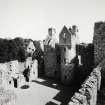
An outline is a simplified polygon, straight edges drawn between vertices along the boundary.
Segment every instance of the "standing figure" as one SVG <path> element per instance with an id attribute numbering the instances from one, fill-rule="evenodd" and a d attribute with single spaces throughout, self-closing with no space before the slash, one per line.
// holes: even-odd
<path id="1" fill-rule="evenodd" d="M 27 67 L 23 72 L 23 74 L 25 78 L 26 82 L 29 82 L 30 70 L 28 65 L 28 69 Z"/>

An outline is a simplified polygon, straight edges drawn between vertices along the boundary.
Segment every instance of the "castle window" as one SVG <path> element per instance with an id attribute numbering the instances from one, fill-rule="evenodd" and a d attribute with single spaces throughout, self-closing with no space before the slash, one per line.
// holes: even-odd
<path id="1" fill-rule="evenodd" d="M 63 36 L 63 38 L 66 38 L 66 33 L 64 33 Z"/>
<path id="2" fill-rule="evenodd" d="M 66 50 L 66 48 L 64 48 L 64 53 Z"/>
<path id="3" fill-rule="evenodd" d="M 79 65 L 83 65 L 82 62 L 80 54 L 78 57 L 79 63 Z"/>

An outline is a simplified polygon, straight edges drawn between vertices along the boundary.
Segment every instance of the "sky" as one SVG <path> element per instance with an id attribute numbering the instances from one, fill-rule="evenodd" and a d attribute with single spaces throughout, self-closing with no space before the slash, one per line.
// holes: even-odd
<path id="1" fill-rule="evenodd" d="M 0 37 L 7 38 L 21 37 L 26 38 L 30 38 L 34 40 L 42 40 L 47 36 L 49 27 L 52 27 L 56 29 L 56 33 L 57 37 L 59 37 L 59 33 L 65 24 L 68 28 L 69 27 L 73 25 L 77 25 L 79 29 L 79 34 L 80 42 L 84 42 L 88 43 L 92 42 L 94 31 L 94 23 L 100 21 L 104 21 L 105 19 L 105 0 L 0 0 Z"/>

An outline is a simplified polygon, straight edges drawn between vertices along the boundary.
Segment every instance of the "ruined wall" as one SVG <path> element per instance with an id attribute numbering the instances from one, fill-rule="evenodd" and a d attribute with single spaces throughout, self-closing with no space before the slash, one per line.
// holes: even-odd
<path id="1" fill-rule="evenodd" d="M 78 44 L 76 47 L 76 52 L 79 59 L 78 58 L 79 62 L 77 74 L 78 82 L 82 83 L 90 73 L 94 67 L 94 49 L 93 44 Z"/>
<path id="2" fill-rule="evenodd" d="M 13 78 L 17 78 L 17 87 L 20 87 L 25 84 L 25 79 L 23 75 L 23 71 L 27 68 L 28 68 L 29 65 L 30 69 L 29 67 L 30 71 L 30 78 L 29 76 L 30 80 L 35 80 L 37 78 L 38 72 L 37 74 L 38 70 L 37 64 L 38 66 L 37 61 L 38 60 L 33 60 L 33 62 L 31 57 L 31 59 L 29 58 L 24 62 L 18 62 L 18 60 L 11 61 L 6 63 L 0 63 L 0 72 L 1 70 L 0 74 L 2 71 L 3 76 L 0 77 L 0 81 L 1 85 L 0 86 L 3 85 L 1 86 L 8 88 L 6 89 L 11 88 L 15 87 L 14 86 Z"/>
<path id="3" fill-rule="evenodd" d="M 74 76 L 76 71 L 76 67 L 74 66 L 76 66 L 76 62 L 77 62 L 75 49 L 71 49 L 70 46 L 72 45 L 59 45 L 60 51 L 60 57 L 61 61 L 60 63 L 61 65 L 60 66 L 61 70 L 60 68 L 61 72 L 61 82 L 66 85 L 71 85 L 69 84 L 73 83 Z"/>
<path id="4" fill-rule="evenodd" d="M 44 44 L 41 40 L 41 43 L 37 41 L 34 41 L 34 44 L 36 49 L 32 56 L 32 60 L 37 59 L 38 63 L 38 77 L 43 76 L 44 76 Z M 42 43 L 42 48 L 41 46 Z"/>
<path id="5" fill-rule="evenodd" d="M 76 71 L 77 60 L 76 57 L 76 52 L 77 36 L 77 28 L 76 26 L 72 26 L 72 29 L 70 26 L 69 30 L 66 26 L 64 26 L 59 35 L 59 43 L 60 51 L 61 65 L 60 64 L 61 68 L 61 82 L 66 85 L 71 85 L 69 84 L 73 83 L 73 81 Z"/>
<path id="6" fill-rule="evenodd" d="M 69 64 L 67 65 L 61 64 L 61 82 L 65 85 L 69 85 L 73 83 L 74 82 L 74 78 L 76 71 L 75 67 L 75 63 L 71 63 L 73 64 Z"/>
<path id="7" fill-rule="evenodd" d="M 47 77 L 58 78 L 56 79 L 60 78 L 60 73 L 59 64 L 58 53 L 57 46 L 54 48 L 50 47 L 49 45 L 45 45 L 44 48 L 45 48 L 44 53 L 44 62 L 45 70 L 45 74 Z"/>
<path id="8" fill-rule="evenodd" d="M 81 87 L 78 92 L 75 93 L 71 99 L 71 100 L 68 105 L 96 105 L 97 101 L 97 93 L 100 89 L 101 83 L 101 71 L 100 73 L 101 67 L 97 67 L 95 68 L 94 68 L 90 75 L 89 77 L 88 75 L 88 77 L 81 86 Z"/>
<path id="9" fill-rule="evenodd" d="M 93 44 L 89 43 L 91 44 L 78 44 L 76 47 L 76 51 L 77 55 L 80 55 L 81 57 L 81 61 L 82 65 L 89 67 L 94 66 L 94 48 Z"/>
<path id="10" fill-rule="evenodd" d="M 94 48 L 94 54 L 95 66 L 99 64 L 101 61 L 102 63 L 101 62 L 102 71 L 101 69 L 102 78 L 102 82 L 104 86 L 105 84 L 105 59 L 104 61 L 105 57 L 105 22 L 97 22 L 96 24 L 95 22 L 94 29 L 94 36 L 93 40 Z"/>
<path id="11" fill-rule="evenodd" d="M 95 65 L 98 65 L 105 57 L 105 22 L 97 22 L 96 24 L 95 22 L 94 29 L 94 36 L 93 40 L 94 46 L 94 53 L 95 61 Z"/>
<path id="12" fill-rule="evenodd" d="M 66 26 L 64 26 L 59 35 L 59 44 L 62 45 L 71 45 L 71 33 L 69 31 Z"/>

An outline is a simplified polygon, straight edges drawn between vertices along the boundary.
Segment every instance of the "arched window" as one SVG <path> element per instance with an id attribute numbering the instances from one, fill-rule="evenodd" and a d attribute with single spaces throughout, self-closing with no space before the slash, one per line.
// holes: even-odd
<path id="1" fill-rule="evenodd" d="M 63 36 L 63 38 L 66 38 L 66 33 L 64 33 Z"/>

